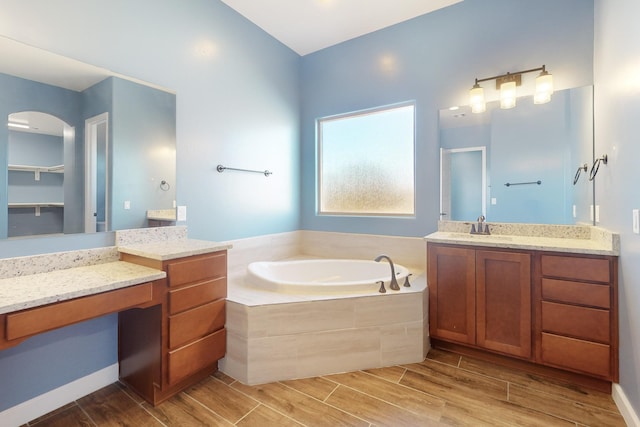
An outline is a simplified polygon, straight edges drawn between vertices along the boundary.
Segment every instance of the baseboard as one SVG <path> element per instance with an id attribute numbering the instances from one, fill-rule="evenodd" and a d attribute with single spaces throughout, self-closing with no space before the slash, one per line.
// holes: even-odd
<path id="1" fill-rule="evenodd" d="M 628 427 L 640 427 L 640 419 L 638 415 L 629 401 L 622 387 L 618 384 L 614 383 L 612 389 L 612 397 L 625 421 Z"/>
<path id="2" fill-rule="evenodd" d="M 9 427 L 18 427 L 34 419 L 50 412 L 108 385 L 118 381 L 118 376 L 119 370 L 118 363 L 114 364 L 43 394 L 21 403 L 15 406 L 0 412 L 0 418 L 2 426 Z"/>

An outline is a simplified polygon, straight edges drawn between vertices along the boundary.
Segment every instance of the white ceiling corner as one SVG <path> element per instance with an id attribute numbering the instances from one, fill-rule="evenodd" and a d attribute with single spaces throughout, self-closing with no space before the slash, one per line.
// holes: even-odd
<path id="1" fill-rule="evenodd" d="M 337 44 L 457 3 L 464 0 L 221 0 L 226 4 L 300 55 L 305 55 Z"/>

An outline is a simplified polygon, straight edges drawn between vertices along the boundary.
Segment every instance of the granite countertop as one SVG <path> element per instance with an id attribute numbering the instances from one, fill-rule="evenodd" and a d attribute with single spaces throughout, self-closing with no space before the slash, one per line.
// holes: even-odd
<path id="1" fill-rule="evenodd" d="M 0 314 L 16 311 L 61 301 L 118 289 L 167 277 L 166 272 L 122 261 L 115 261 L 105 263 L 78 267 L 8 278 L 0 279 Z"/>
<path id="2" fill-rule="evenodd" d="M 619 246 L 617 239 L 581 238 L 536 236 L 504 235 L 497 234 L 487 235 L 473 235 L 469 233 L 438 231 L 425 237 L 426 242 L 452 244 L 462 244 L 471 246 L 531 250 L 536 250 L 569 253 L 604 255 L 619 255 Z"/>
<path id="3" fill-rule="evenodd" d="M 171 221 L 176 222 L 176 209 L 165 209 L 163 210 L 147 210 L 147 219 L 163 221 Z"/>
<path id="4" fill-rule="evenodd" d="M 490 228 L 491 235 L 470 234 L 471 225 L 476 223 L 464 221 L 438 221 L 438 231 L 424 237 L 427 242 L 498 248 L 547 251 L 554 252 L 613 256 L 618 256 L 620 248 L 620 239 L 619 235 L 603 228 L 586 224 L 568 225 L 517 223 L 484 223 Z"/>
<path id="5" fill-rule="evenodd" d="M 230 249 L 233 245 L 223 243 L 192 239 L 179 239 L 158 241 L 154 242 L 125 245 L 117 247 L 119 252 L 162 261 L 224 250 Z"/>

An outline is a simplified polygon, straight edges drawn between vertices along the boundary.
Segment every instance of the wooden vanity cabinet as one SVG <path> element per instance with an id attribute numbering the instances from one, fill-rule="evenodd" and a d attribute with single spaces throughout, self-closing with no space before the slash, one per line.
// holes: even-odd
<path id="1" fill-rule="evenodd" d="M 618 380 L 617 257 L 499 249 L 471 246 L 439 244 L 428 242 L 427 247 L 427 269 L 429 292 L 429 336 L 442 345 L 461 345 L 473 351 L 481 350 L 515 357 L 534 364 L 539 369 L 559 368 L 573 379 L 588 377 L 598 382 L 584 382 L 595 387 Z"/>
<path id="2" fill-rule="evenodd" d="M 540 253 L 538 257 L 539 272 L 534 295 L 534 310 L 536 318 L 536 361 L 549 366 L 557 367 L 615 382 L 618 382 L 618 345 L 617 296 L 617 257 Z"/>
<path id="3" fill-rule="evenodd" d="M 456 342 L 523 358 L 531 358 L 531 253 L 512 251 L 480 250 L 470 247 L 448 246 L 429 243 L 428 248 L 427 270 L 429 285 L 429 295 L 430 337 Z"/>
<path id="4" fill-rule="evenodd" d="M 160 261 L 128 254 L 121 254 L 122 260 L 164 270 L 167 274 L 164 286 L 164 297 L 161 305 L 145 310 L 129 310 L 120 314 L 119 327 L 120 378 L 154 406 L 187 387 L 216 371 L 218 360 L 224 357 L 226 348 L 225 303 L 227 292 L 227 269 L 226 250 L 210 253 L 165 261 Z"/>

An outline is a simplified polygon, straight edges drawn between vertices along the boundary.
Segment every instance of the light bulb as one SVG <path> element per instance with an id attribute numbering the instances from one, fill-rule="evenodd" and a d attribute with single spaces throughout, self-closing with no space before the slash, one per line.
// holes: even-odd
<path id="1" fill-rule="evenodd" d="M 516 81 L 510 81 L 501 84 L 500 89 L 500 109 L 508 109 L 512 108 L 516 106 Z"/>
<path id="2" fill-rule="evenodd" d="M 544 69 L 537 78 L 536 76 L 535 86 L 536 86 L 534 98 L 534 104 L 543 104 L 550 101 L 551 95 L 554 91 L 553 83 L 553 79 L 552 75 L 547 72 Z"/>
<path id="3" fill-rule="evenodd" d="M 472 113 L 481 113 L 486 111 L 486 105 L 484 97 L 484 89 L 476 83 L 470 91 L 470 104 Z"/>

